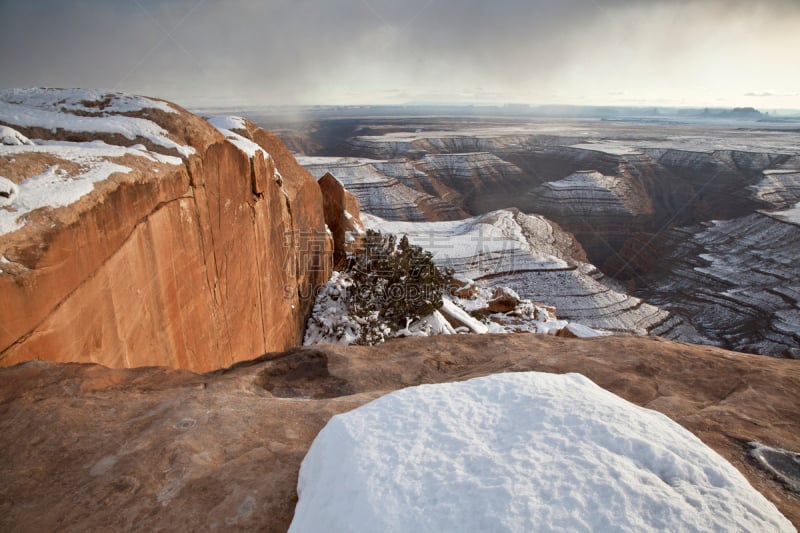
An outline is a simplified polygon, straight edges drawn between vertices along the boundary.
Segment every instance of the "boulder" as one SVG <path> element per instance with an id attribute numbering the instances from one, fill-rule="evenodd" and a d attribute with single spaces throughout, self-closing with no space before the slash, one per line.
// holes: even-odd
<path id="1" fill-rule="evenodd" d="M 492 298 L 488 303 L 488 308 L 491 313 L 506 313 L 514 310 L 520 304 L 520 298 L 512 289 L 505 287 L 500 287 L 494 290 Z"/>
<path id="2" fill-rule="evenodd" d="M 450 285 L 450 291 L 451 295 L 461 298 L 468 299 L 474 298 L 478 292 L 477 284 L 473 280 L 458 276 L 453 276 Z"/>
<path id="3" fill-rule="evenodd" d="M 338 267 L 343 266 L 353 236 L 364 233 L 363 225 L 360 220 L 360 210 L 357 198 L 345 189 L 343 185 L 330 173 L 326 173 L 318 181 L 322 194 L 325 222 L 332 233 L 334 250 L 333 257 L 334 265 Z"/>
<path id="4" fill-rule="evenodd" d="M 681 426 L 658 412 L 638 407 L 601 388 L 582 375 L 520 372 L 491 375 L 459 382 L 409 387 L 389 394 L 349 412 L 334 416 L 316 437 L 301 466 L 298 483 L 299 499 L 289 533 L 348 532 L 353 530 L 402 532 L 495 530 L 502 531 L 662 531 L 667 519 L 669 530 L 795 531 L 790 522 L 729 463 Z M 339 485 L 347 490 L 330 490 Z"/>

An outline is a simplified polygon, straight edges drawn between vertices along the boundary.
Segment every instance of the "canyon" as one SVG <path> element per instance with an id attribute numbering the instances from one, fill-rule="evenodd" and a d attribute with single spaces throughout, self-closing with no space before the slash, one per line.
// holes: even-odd
<path id="1" fill-rule="evenodd" d="M 227 114 L 196 115 L 163 100 L 98 90 L 32 89 L 0 91 L 0 415 L 0 530 L 227 529 L 285 531 L 294 515 L 299 467 L 314 438 L 331 418 L 400 388 L 512 372 L 579 373 L 622 398 L 669 416 L 734 466 L 796 526 L 800 523 L 796 470 L 800 379 L 796 362 L 766 356 L 797 357 L 797 278 L 800 178 L 797 148 L 785 134 L 682 126 L 656 134 L 650 126 L 610 123 L 492 124 L 419 118 L 403 125 L 370 121 L 320 136 L 304 130 L 279 131 L 287 145 L 253 121 Z M 393 339 L 379 346 L 300 346 L 317 291 L 346 260 L 353 236 L 370 228 L 405 235 L 469 282 L 511 288 L 576 329 L 564 337 L 529 333 L 459 334 Z M 731 346 L 763 355 L 751 355 L 688 342 Z M 571 338 L 586 325 L 604 336 Z M 452 307 L 445 311 L 481 325 L 475 317 Z M 501 288 L 490 305 L 517 294 Z"/>
<path id="2" fill-rule="evenodd" d="M 311 151 L 299 159 L 315 176 L 327 171 L 345 180 L 365 206 L 364 211 L 388 220 L 443 221 L 465 218 L 458 211 L 474 216 L 512 207 L 531 215 L 542 215 L 575 237 L 609 289 L 658 307 L 670 316 L 669 324 L 681 327 L 649 328 L 648 332 L 679 340 L 688 340 L 778 357 L 797 357 L 799 312 L 796 265 L 800 260 L 796 218 L 773 213 L 793 209 L 800 200 L 800 155 L 792 123 L 656 118 L 611 120 L 477 117 L 362 117 L 354 119 L 328 118 L 279 130 L 292 149 Z M 365 163 L 371 168 L 369 192 L 360 193 L 360 178 L 349 167 Z M 411 215 L 383 207 L 396 201 L 396 205 L 438 205 L 434 210 L 417 208 Z M 594 306 L 584 314 L 602 316 L 602 308 Z M 402 200 L 392 200 L 400 193 L 399 184 L 409 190 Z"/>

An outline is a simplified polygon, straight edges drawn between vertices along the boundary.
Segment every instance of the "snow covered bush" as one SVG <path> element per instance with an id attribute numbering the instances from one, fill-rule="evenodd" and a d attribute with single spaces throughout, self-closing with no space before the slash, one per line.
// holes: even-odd
<path id="1" fill-rule="evenodd" d="M 410 244 L 405 236 L 398 241 L 394 235 L 385 235 L 375 231 L 369 231 L 354 252 L 350 254 L 344 271 L 335 273 L 319 293 L 305 336 L 305 345 L 326 342 L 367 345 L 380 343 L 403 332 L 409 333 L 409 325 L 433 314 L 443 303 L 443 293 L 449 286 L 453 272 L 435 267 L 431 253 Z"/>
<path id="2" fill-rule="evenodd" d="M 350 254 L 344 271 L 336 272 L 318 294 L 306 331 L 304 345 L 321 343 L 374 345 L 393 337 L 467 333 L 475 334 L 525 332 L 582 337 L 598 336 L 602 333 L 581 325 L 557 319 L 554 308 L 522 299 L 511 288 L 486 286 L 467 279 L 454 281 L 452 271 L 435 267 L 431 253 L 411 244 L 404 235 L 398 242 L 395 236 L 369 231 L 356 251 Z"/>
<path id="3" fill-rule="evenodd" d="M 395 236 L 370 230 L 366 235 L 361 246 L 348 258 L 346 272 L 352 280 L 352 288 L 347 294 L 351 317 L 364 324 L 358 344 L 374 344 L 386 339 L 385 325 L 393 332 L 406 327 L 409 322 L 431 314 L 442 306 L 442 294 L 449 286 L 453 271 L 440 269 L 434 264 L 431 253 L 409 243 L 408 238 L 404 235 L 398 243 Z"/>

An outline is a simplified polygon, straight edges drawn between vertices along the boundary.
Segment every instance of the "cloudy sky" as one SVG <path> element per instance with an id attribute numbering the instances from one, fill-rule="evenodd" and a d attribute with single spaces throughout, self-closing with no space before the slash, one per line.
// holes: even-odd
<path id="1" fill-rule="evenodd" d="M 800 108 L 800 0 L 174 0 L 0 0 L 0 86 L 95 86 L 168 98 L 186 106 L 217 105 L 343 104 L 429 102 L 502 102 L 679 106 L 752 106 L 762 109 Z"/>

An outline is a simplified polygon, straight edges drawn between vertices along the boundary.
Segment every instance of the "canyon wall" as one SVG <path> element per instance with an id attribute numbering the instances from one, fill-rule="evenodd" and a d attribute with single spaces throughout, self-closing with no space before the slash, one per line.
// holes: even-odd
<path id="1" fill-rule="evenodd" d="M 21 206 L 44 172 L 58 173 L 62 181 L 51 184 L 50 196 L 62 184 L 73 184 L 99 165 L 114 164 L 118 170 L 99 181 L 74 203 L 41 207 L 17 219 L 11 231 L 0 235 L 0 325 L 0 364 L 4 366 L 31 359 L 95 362 L 114 367 L 164 365 L 203 372 L 298 344 L 314 300 L 314 288 L 329 277 L 333 242 L 326 231 L 320 190 L 312 176 L 302 169 L 278 139 L 240 119 L 236 131 L 220 130 L 179 107 L 149 99 L 132 111 L 124 106 L 126 95 L 61 94 L 56 89 L 7 96 L 0 107 L 0 120 L 33 140 L 33 147 L 1 147 L 0 174 L 19 186 Z M 91 152 L 98 147 L 128 150 L 123 157 Z M 121 133 L 101 131 L 116 120 L 125 125 Z M 151 124 L 138 131 L 141 120 Z"/>

